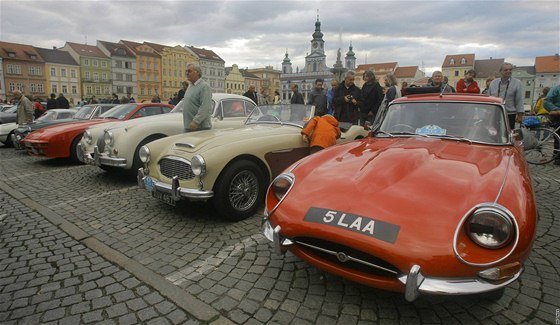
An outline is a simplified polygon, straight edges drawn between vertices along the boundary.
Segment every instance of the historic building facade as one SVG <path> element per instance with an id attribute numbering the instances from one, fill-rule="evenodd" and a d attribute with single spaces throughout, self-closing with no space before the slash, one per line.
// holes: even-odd
<path id="1" fill-rule="evenodd" d="M 303 69 L 294 71 L 287 51 L 285 57 L 282 63 L 282 73 L 280 76 L 280 93 L 282 102 L 289 102 L 291 97 L 291 84 L 298 84 L 299 90 L 303 95 L 306 102 L 308 95 L 312 90 L 316 79 L 324 79 L 325 89 L 329 86 L 331 80 L 335 77 L 327 65 L 326 60 L 324 35 L 321 31 L 321 23 L 318 16 L 315 25 L 315 30 L 312 35 L 312 39 L 310 43 L 310 52 L 305 58 L 305 65 Z M 345 58 L 346 70 L 355 68 L 356 59 L 352 50 L 351 46 Z M 338 51 L 338 59 L 340 62 L 340 48 Z"/>
<path id="2" fill-rule="evenodd" d="M 80 75 L 80 66 L 68 52 L 55 49 L 45 49 L 35 47 L 36 51 L 41 55 L 45 62 L 45 75 L 47 88 L 45 91 L 49 93 L 54 93 L 57 95 L 62 92 L 69 101 L 71 105 L 77 103 L 81 100 L 82 94 Z"/>
<path id="3" fill-rule="evenodd" d="M 133 98 L 137 98 L 137 88 L 136 81 L 137 83 L 136 70 L 136 57 L 132 51 L 123 44 L 104 41 L 99 41 L 98 39 L 97 44 L 101 51 L 111 58 L 112 74 L 113 85 L 112 86 L 112 93 L 115 93 L 119 98 L 126 97 L 129 93 Z"/>
<path id="4" fill-rule="evenodd" d="M 138 92 L 138 96 L 135 98 L 137 102 L 147 101 L 151 101 L 154 95 L 160 95 L 162 87 L 161 78 L 161 57 L 153 48 L 146 44 L 134 42 L 133 41 L 121 40 L 119 43 L 123 44 L 135 54 L 136 58 L 136 71 Z"/>
<path id="5" fill-rule="evenodd" d="M 184 48 L 195 56 L 196 56 L 202 72 L 202 78 L 209 84 L 213 91 L 223 93 L 225 90 L 225 61 L 214 52 L 214 51 L 203 48 L 197 48 L 193 46 L 185 46 Z"/>
<path id="6" fill-rule="evenodd" d="M 14 89 L 21 90 L 26 95 L 30 95 L 34 97 L 38 96 L 45 97 L 45 82 L 44 60 L 32 46 L 28 45 L 4 42 L 0 42 L 0 57 L 2 58 L 3 82 L 5 86 L 5 97 L 12 98 Z"/>

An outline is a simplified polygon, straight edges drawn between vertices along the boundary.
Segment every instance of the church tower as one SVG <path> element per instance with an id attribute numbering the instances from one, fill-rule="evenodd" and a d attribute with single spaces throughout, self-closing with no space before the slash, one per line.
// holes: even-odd
<path id="1" fill-rule="evenodd" d="M 282 63 L 282 73 L 285 74 L 291 74 L 293 73 L 292 68 L 292 64 L 288 56 L 288 53 L 286 49 L 285 57 Z"/>
<path id="2" fill-rule="evenodd" d="M 355 70 L 356 68 L 356 59 L 355 54 L 353 51 L 352 43 L 350 42 L 349 50 L 346 54 L 345 59 L 345 67 L 349 70 Z"/>
<path id="3" fill-rule="evenodd" d="M 323 34 L 321 31 L 321 23 L 319 19 L 319 15 L 317 13 L 317 20 L 315 24 L 315 30 L 312 36 L 311 45 L 311 49 L 310 54 L 306 56 L 305 61 L 305 67 L 303 72 L 323 72 L 328 71 L 326 64 L 326 58 L 324 46 Z"/>

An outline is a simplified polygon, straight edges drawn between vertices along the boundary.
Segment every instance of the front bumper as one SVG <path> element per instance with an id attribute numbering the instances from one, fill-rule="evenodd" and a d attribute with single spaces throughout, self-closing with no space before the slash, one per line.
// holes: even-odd
<path id="1" fill-rule="evenodd" d="M 16 150 L 24 150 L 25 148 L 21 143 L 21 139 L 25 138 L 23 137 L 25 136 L 21 134 L 15 135 L 17 134 L 13 133 L 11 135 L 11 140 L 13 145 Z"/>
<path id="2" fill-rule="evenodd" d="M 511 283 L 519 278 L 523 271 L 523 266 L 509 278 L 498 283 L 491 283 L 479 277 L 465 278 L 431 278 L 422 274 L 420 265 L 413 265 L 407 274 L 402 273 L 396 275 L 397 280 L 404 285 L 404 291 L 406 300 L 411 302 L 418 298 L 420 294 L 449 295 L 464 295 L 484 293 L 500 289 Z M 263 232 L 266 238 L 273 243 L 277 253 L 282 254 L 286 252 L 291 245 L 299 244 L 298 242 L 282 236 L 282 230 L 280 226 L 272 227 L 265 214 L 265 218 L 263 224 Z M 320 250 L 324 253 L 339 257 L 342 253 L 346 259 L 360 263 L 367 263 L 367 262 L 348 256 L 341 252 L 329 251 L 323 248 L 314 248 Z M 379 265 L 378 268 L 383 268 Z"/>
<path id="3" fill-rule="evenodd" d="M 145 175 L 143 168 L 139 168 L 137 178 L 138 186 L 151 192 L 154 191 L 170 195 L 174 201 L 178 201 L 182 199 L 187 199 L 195 201 L 203 201 L 211 198 L 215 195 L 212 190 L 201 190 L 189 188 L 184 188 L 179 186 L 179 180 L 177 176 L 173 177 L 171 184 L 164 183 L 153 179 L 150 177 Z"/>
<path id="4" fill-rule="evenodd" d="M 113 157 L 109 157 L 106 153 L 100 153 L 98 147 L 95 145 L 93 154 L 87 151 L 83 148 L 81 142 L 78 146 L 80 152 L 78 153 L 86 164 L 98 166 L 109 166 L 121 168 L 126 168 L 127 162 L 126 158 Z"/>

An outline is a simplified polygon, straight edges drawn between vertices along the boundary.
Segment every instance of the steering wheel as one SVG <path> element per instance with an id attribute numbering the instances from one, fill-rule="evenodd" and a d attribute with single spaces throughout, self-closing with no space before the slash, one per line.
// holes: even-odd
<path id="1" fill-rule="evenodd" d="M 258 122 L 265 121 L 270 121 L 281 122 L 281 120 L 277 117 L 276 116 L 267 114 L 257 119 Z"/>
<path id="2" fill-rule="evenodd" d="M 415 133 L 416 131 L 417 130 L 413 127 L 409 125 L 405 124 L 397 124 L 395 125 L 390 127 L 388 131 L 389 133 L 398 132 L 408 132 Z"/>

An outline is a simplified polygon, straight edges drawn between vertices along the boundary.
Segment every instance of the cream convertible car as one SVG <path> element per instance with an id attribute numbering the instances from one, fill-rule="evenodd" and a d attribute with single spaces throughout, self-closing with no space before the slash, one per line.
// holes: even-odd
<path id="1" fill-rule="evenodd" d="M 291 164 L 309 154 L 309 146 L 303 141 L 300 133 L 304 123 L 314 116 L 314 107 L 302 105 L 269 105 L 256 107 L 241 128 L 201 131 L 178 135 L 152 142 L 140 148 L 139 155 L 145 166 L 138 170 L 138 185 L 150 191 L 152 196 L 172 205 L 183 199 L 193 201 L 205 201 L 211 199 L 216 209 L 223 218 L 236 221 L 252 216 L 264 201 L 264 195 L 270 181 Z M 368 135 L 362 126 L 341 125 L 342 135 L 338 142 L 347 142 Z"/>
<path id="2" fill-rule="evenodd" d="M 138 155 L 140 147 L 155 140 L 184 132 L 182 112 L 183 100 L 170 113 L 156 116 L 116 123 L 109 123 L 93 126 L 86 130 L 79 145 L 79 155 L 85 163 L 98 166 L 106 171 L 130 170 L 135 176 L 141 165 Z M 213 105 L 212 120 L 213 128 L 240 127 L 256 105 L 251 99 L 239 95 L 220 93 L 212 94 Z"/>

